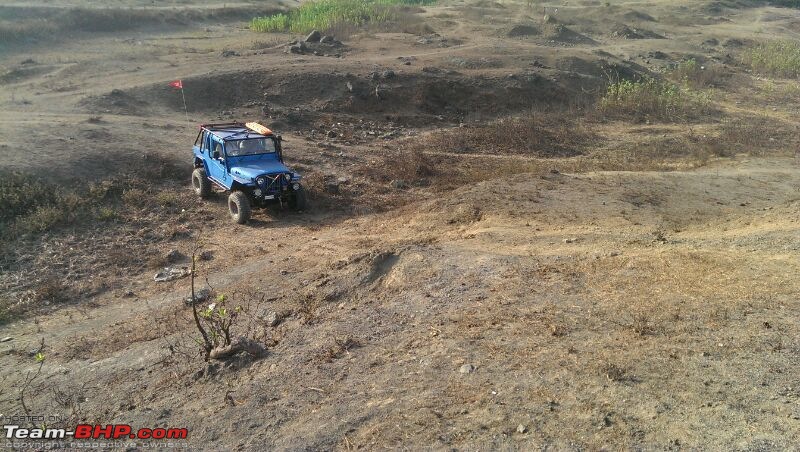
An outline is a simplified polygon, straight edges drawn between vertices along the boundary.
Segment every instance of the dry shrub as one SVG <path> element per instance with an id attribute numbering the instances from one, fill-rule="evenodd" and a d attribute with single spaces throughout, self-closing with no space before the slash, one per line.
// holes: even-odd
<path id="1" fill-rule="evenodd" d="M 647 78 L 639 81 L 623 80 L 613 82 L 608 85 L 606 93 L 600 100 L 597 105 L 598 112 L 605 117 L 613 118 L 628 119 L 638 122 L 654 121 L 679 122 L 699 119 L 713 112 L 709 94 L 691 90 L 688 86 L 680 86 L 671 82 L 654 78 Z"/>
<path id="2" fill-rule="evenodd" d="M 699 89 L 711 87 L 722 87 L 726 74 L 719 65 L 701 64 L 696 59 L 688 59 L 676 65 L 668 74 L 671 79 L 694 89 Z"/>

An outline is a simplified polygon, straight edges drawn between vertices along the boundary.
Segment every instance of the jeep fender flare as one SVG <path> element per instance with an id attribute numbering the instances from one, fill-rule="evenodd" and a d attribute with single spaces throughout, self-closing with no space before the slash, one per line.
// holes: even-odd
<path id="1" fill-rule="evenodd" d="M 235 191 L 242 191 L 249 194 L 249 193 L 252 188 L 234 179 L 229 190 L 232 192 Z"/>

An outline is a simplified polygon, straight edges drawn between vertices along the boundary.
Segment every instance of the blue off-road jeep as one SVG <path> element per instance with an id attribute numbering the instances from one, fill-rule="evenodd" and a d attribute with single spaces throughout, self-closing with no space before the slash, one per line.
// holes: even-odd
<path id="1" fill-rule="evenodd" d="M 280 136 L 261 124 L 232 122 L 217 124 L 202 124 L 193 148 L 195 170 L 192 175 L 192 185 L 195 192 L 202 198 L 207 198 L 212 192 L 212 183 L 230 193 L 228 200 L 228 207 L 232 219 L 240 224 L 245 224 L 251 217 L 251 207 L 266 207 L 270 204 L 279 203 L 281 207 L 286 205 L 296 210 L 303 210 L 306 205 L 305 191 L 300 183 L 301 176 L 286 166 L 283 161 Z"/>

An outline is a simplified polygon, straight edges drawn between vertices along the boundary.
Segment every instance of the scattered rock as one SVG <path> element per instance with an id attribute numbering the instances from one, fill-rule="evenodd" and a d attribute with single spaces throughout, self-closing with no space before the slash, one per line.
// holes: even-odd
<path id="1" fill-rule="evenodd" d="M 1 339 L 0 338 L 0 343 L 8 342 L 12 340 L 13 340 L 13 338 L 9 336 L 10 337 L 5 337 Z"/>
<path id="2" fill-rule="evenodd" d="M 525 425 L 521 424 L 519 424 L 516 429 L 517 433 L 523 434 L 527 432 L 527 428 Z"/>
<path id="3" fill-rule="evenodd" d="M 214 255 L 214 251 L 202 251 L 199 256 L 200 260 L 204 261 L 208 261 L 213 259 Z"/>
<path id="4" fill-rule="evenodd" d="M 460 367 L 459 372 L 463 374 L 468 374 L 473 372 L 476 370 L 476 366 L 472 364 L 465 364 Z"/>
<path id="5" fill-rule="evenodd" d="M 565 240 L 564 238 L 564 243 L 566 243 L 568 244 L 577 242 L 578 239 L 576 238 L 566 238 Z"/>
<path id="6" fill-rule="evenodd" d="M 191 296 L 184 298 L 184 305 L 190 306 L 201 303 L 205 302 L 209 299 L 211 294 L 210 289 L 204 288 L 195 293 L 194 300 Z"/>
<path id="7" fill-rule="evenodd" d="M 275 327 L 279 325 L 283 320 L 286 316 L 282 313 L 279 313 L 275 311 L 271 311 L 266 314 L 263 318 L 265 322 L 268 327 Z"/>
<path id="8" fill-rule="evenodd" d="M 313 43 L 318 42 L 320 42 L 322 37 L 321 33 L 317 30 L 313 30 L 305 39 L 305 42 Z"/>
<path id="9" fill-rule="evenodd" d="M 335 42 L 335 41 L 334 37 L 329 35 L 324 35 L 320 40 L 321 43 L 327 44 L 331 44 Z"/>
<path id="10" fill-rule="evenodd" d="M 230 57 L 239 56 L 241 55 L 237 52 L 232 50 L 223 50 L 221 53 L 222 57 Z"/>
<path id="11" fill-rule="evenodd" d="M 718 40 L 714 38 L 711 38 L 706 40 L 703 43 L 703 45 L 711 47 L 715 47 L 720 44 Z"/>
<path id="12" fill-rule="evenodd" d="M 381 74 L 384 79 L 390 79 L 395 77 L 395 72 L 391 70 L 386 70 Z"/>
<path id="13" fill-rule="evenodd" d="M 157 273 L 154 277 L 154 282 L 163 282 L 170 281 L 181 278 L 187 276 L 191 274 L 191 270 L 185 266 L 179 267 L 166 267 L 161 271 Z"/>

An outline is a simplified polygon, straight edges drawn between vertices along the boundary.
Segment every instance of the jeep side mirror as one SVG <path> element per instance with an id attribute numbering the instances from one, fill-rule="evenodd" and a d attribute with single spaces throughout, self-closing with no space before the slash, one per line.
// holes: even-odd
<path id="1" fill-rule="evenodd" d="M 219 152 L 218 151 L 214 151 L 212 154 L 212 158 L 216 159 L 220 159 L 221 157 Z"/>

